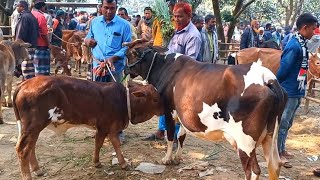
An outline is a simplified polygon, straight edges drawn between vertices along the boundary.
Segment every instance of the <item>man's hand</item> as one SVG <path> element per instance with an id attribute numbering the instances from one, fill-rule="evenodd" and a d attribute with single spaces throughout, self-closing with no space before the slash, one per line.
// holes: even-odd
<path id="1" fill-rule="evenodd" d="M 85 39 L 85 44 L 92 48 L 93 48 L 97 45 L 97 41 L 94 41 L 96 40 L 91 38 L 89 39 Z"/>
<path id="2" fill-rule="evenodd" d="M 111 56 L 111 57 L 105 60 L 104 63 L 104 64 L 109 66 L 111 71 L 115 71 L 115 68 L 113 63 L 117 61 L 119 58 L 118 56 Z"/>

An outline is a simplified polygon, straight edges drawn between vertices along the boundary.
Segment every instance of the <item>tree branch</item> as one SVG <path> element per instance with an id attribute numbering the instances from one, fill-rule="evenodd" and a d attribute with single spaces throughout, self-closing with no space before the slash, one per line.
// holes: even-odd
<path id="1" fill-rule="evenodd" d="M 284 8 L 287 9 L 288 5 L 287 7 L 282 0 L 278 0 L 279 4 Z"/>
<path id="2" fill-rule="evenodd" d="M 236 19 L 240 16 L 247 7 L 254 2 L 256 1 L 254 0 L 252 0 L 250 1 L 244 5 L 242 7 L 240 10 L 241 11 L 238 11 L 236 15 L 233 17 Z"/>
<path id="3" fill-rule="evenodd" d="M 10 16 L 12 13 L 10 9 L 8 9 L 4 8 L 0 3 L 0 11 L 2 11 L 8 16 Z"/>

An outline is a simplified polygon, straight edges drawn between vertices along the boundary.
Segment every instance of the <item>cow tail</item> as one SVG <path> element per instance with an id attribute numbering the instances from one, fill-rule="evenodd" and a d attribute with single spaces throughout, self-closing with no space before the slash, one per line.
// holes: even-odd
<path id="1" fill-rule="evenodd" d="M 277 140 L 279 128 L 279 125 L 281 121 L 282 114 L 284 110 L 287 100 L 287 94 L 281 86 L 277 80 L 270 80 L 267 85 L 274 94 L 275 96 L 275 100 L 274 102 L 276 111 L 275 114 L 277 116 L 276 119 L 273 131 L 272 141 L 271 150 L 272 152 L 275 148 L 278 150 L 277 144 Z M 273 157 L 273 153 L 271 152 L 269 155 L 269 159 L 272 159 Z M 269 127 L 272 127 L 272 124 L 270 124 L 271 122 L 269 123 Z"/>

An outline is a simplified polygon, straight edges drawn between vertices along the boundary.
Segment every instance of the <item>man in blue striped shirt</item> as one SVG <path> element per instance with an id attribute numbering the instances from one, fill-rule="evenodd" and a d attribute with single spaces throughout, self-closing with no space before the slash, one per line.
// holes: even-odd
<path id="1" fill-rule="evenodd" d="M 102 9 L 102 16 L 97 17 L 93 19 L 88 33 L 85 39 L 85 43 L 92 48 L 92 53 L 94 57 L 93 64 L 93 81 L 108 82 L 113 81 L 109 71 L 104 67 L 109 66 L 116 81 L 120 83 L 125 65 L 125 53 L 128 47 L 122 47 L 122 42 L 131 42 L 131 34 L 132 34 L 130 26 L 128 22 L 115 14 L 117 9 L 117 0 L 103 0 Z"/>

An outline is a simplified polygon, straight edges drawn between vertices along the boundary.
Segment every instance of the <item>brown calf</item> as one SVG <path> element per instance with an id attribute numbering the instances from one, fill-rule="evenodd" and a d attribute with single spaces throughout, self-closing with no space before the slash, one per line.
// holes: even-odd
<path id="1" fill-rule="evenodd" d="M 31 45 L 20 40 L 13 42 L 5 40 L 4 40 L 0 42 L 0 124 L 3 124 L 2 113 L 2 105 L 10 107 L 12 107 L 12 97 L 11 99 L 12 84 L 14 71 L 17 64 L 21 64 L 22 60 L 23 60 L 30 57 L 29 56 L 26 47 L 30 47 Z M 8 101 L 6 101 L 4 94 L 6 88 L 8 95 Z"/>
<path id="2" fill-rule="evenodd" d="M 90 126 L 96 129 L 95 142 L 95 147 L 93 161 L 96 167 L 102 167 L 99 158 L 99 153 L 104 141 L 105 137 L 108 136 L 116 152 L 120 164 L 122 168 L 127 168 L 127 162 L 125 161 L 120 148 L 120 142 L 118 137 L 118 133 L 129 125 L 129 118 L 132 125 L 146 121 L 155 115 L 159 115 L 163 113 L 162 104 L 156 89 L 151 85 L 144 86 L 135 84 L 129 87 L 130 94 L 124 86 L 118 83 L 99 83 L 77 79 L 65 76 L 57 77 L 53 77 L 39 76 L 23 82 L 17 89 L 14 94 L 14 110 L 17 120 L 19 135 L 16 149 L 20 164 L 22 179 L 27 180 L 32 179 L 30 171 L 34 172 L 39 175 L 43 174 L 40 169 L 35 153 L 35 145 L 41 131 L 51 124 L 54 130 L 59 131 L 60 126 L 80 125 L 83 124 Z M 131 112 L 127 109 L 130 107 Z M 127 100 L 129 96 L 130 101 Z"/>
<path id="3" fill-rule="evenodd" d="M 62 68 L 62 74 L 67 74 L 65 75 L 71 76 L 71 67 L 72 66 L 68 65 L 69 59 L 71 57 L 69 57 L 64 49 L 60 47 L 52 45 L 50 51 L 51 58 L 54 63 L 56 67 L 55 68 L 55 75 L 57 75 L 59 69 Z"/>

